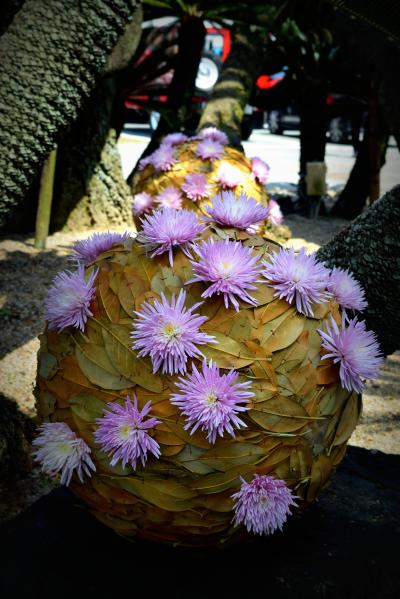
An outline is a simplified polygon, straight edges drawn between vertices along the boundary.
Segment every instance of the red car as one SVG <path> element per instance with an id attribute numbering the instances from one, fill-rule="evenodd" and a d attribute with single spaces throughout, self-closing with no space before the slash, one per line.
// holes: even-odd
<path id="1" fill-rule="evenodd" d="M 207 100 L 218 78 L 222 65 L 228 56 L 231 49 L 231 33 L 228 28 L 220 27 L 206 22 L 206 34 L 203 52 L 197 74 L 195 96 L 192 100 L 202 107 Z M 173 76 L 173 69 L 168 69 L 156 78 L 148 82 L 138 91 L 130 92 L 125 99 L 126 120 L 130 122 L 149 122 L 151 128 L 156 129 L 160 115 L 158 107 L 162 108 L 162 104 L 167 101 L 168 86 Z M 168 48 L 168 39 L 171 54 L 173 54 L 174 43 L 177 39 L 178 28 L 174 26 L 166 28 L 153 28 L 150 32 L 148 46 L 135 64 L 134 68 L 146 63 L 146 59 L 156 52 L 161 40 Z M 247 140 L 253 128 L 263 126 L 264 118 L 263 111 L 254 106 L 248 105 L 245 109 L 245 114 L 242 125 L 242 137 Z M 261 90 L 269 89 L 278 83 L 278 79 L 274 76 L 263 75 L 257 79 L 256 85 Z M 175 53 L 178 47 L 175 43 Z"/>

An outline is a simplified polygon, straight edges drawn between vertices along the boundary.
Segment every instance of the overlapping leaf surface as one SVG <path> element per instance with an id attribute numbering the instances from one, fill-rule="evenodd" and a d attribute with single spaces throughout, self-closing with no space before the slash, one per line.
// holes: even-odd
<path id="1" fill-rule="evenodd" d="M 192 275 L 190 261 L 177 249 L 172 269 L 166 256 L 151 260 L 139 243 L 133 242 L 131 250 L 111 252 L 96 261 L 100 269 L 96 284 L 97 294 L 84 333 L 69 329 L 59 334 L 51 330 L 42 336 L 39 373 L 39 409 L 42 419 L 64 420 L 91 446 L 97 472 L 83 484 L 74 479 L 73 488 L 91 507 L 101 520 L 122 533 L 160 540 L 203 544 L 224 536 L 231 538 L 237 530 L 232 528 L 232 494 L 239 489 L 241 476 L 250 481 L 256 472 L 282 478 L 308 503 L 316 497 L 343 456 L 345 445 L 357 421 L 360 409 L 359 397 L 340 388 L 337 369 L 331 362 L 320 359 L 321 341 L 316 330 L 321 324 L 321 320 L 300 315 L 289 304 L 274 297 L 273 289 L 260 283 L 255 293 L 257 308 L 243 303 L 239 312 L 225 308 L 219 296 L 203 302 L 201 297 L 204 287 L 201 283 L 185 285 Z M 200 347 L 205 355 L 223 369 L 235 368 L 243 381 L 251 381 L 254 394 L 243 417 L 247 427 L 238 430 L 235 438 L 226 435 L 211 446 L 204 431 L 188 432 L 178 409 L 170 403 L 177 377 L 154 374 L 149 358 L 139 359 L 132 347 L 131 334 L 135 313 L 145 301 L 152 302 L 163 293 L 168 299 L 183 287 L 187 290 L 187 305 L 204 302 L 195 310 L 208 318 L 202 329 L 215 337 L 217 344 Z M 160 460 L 150 457 L 145 468 L 111 466 L 109 456 L 100 451 L 93 438 L 96 422 L 110 402 L 121 401 L 135 393 L 140 407 L 151 400 L 152 414 L 162 423 L 153 431 L 162 453 Z M 243 241 L 262 256 L 275 249 L 261 238 L 242 235 Z M 339 317 L 337 306 L 332 303 L 318 309 L 320 318 Z M 216 229 L 208 233 L 222 238 L 236 233 Z"/>

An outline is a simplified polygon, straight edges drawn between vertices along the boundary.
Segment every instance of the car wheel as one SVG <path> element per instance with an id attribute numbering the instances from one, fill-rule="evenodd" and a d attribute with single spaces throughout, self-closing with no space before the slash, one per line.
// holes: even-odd
<path id="1" fill-rule="evenodd" d="M 329 138 L 331 143 L 336 143 L 340 144 L 347 143 L 351 135 L 351 123 L 346 119 L 342 117 L 336 117 L 331 120 L 329 126 Z"/>
<path id="2" fill-rule="evenodd" d="M 281 119 L 281 115 L 280 111 L 276 110 L 274 110 L 269 112 L 268 117 L 268 124 L 270 133 L 275 134 L 281 134 L 283 133 L 283 129 Z"/>
<path id="3" fill-rule="evenodd" d="M 149 120 L 150 127 L 152 131 L 155 131 L 156 130 L 161 116 L 160 113 L 159 113 L 155 111 L 151 111 L 150 113 Z"/>
<path id="4" fill-rule="evenodd" d="M 203 53 L 199 65 L 195 84 L 197 93 L 211 92 L 218 79 L 221 68 L 221 61 L 211 52 L 209 53 Z"/>

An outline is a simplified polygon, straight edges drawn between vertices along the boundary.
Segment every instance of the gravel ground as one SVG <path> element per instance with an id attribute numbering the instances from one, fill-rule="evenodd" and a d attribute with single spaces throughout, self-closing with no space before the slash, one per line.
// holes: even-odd
<path id="1" fill-rule="evenodd" d="M 72 244 L 78 239 L 87 235 L 57 233 L 48 238 L 47 250 L 42 251 L 34 249 L 32 237 L 26 236 L 13 236 L 0 241 L 0 366 L 0 390 L 7 398 L 17 402 L 19 409 L 25 414 L 31 416 L 35 415 L 33 391 L 36 368 L 36 358 L 39 345 L 37 337 L 44 327 L 44 301 L 48 287 L 56 273 L 70 265 L 68 258 Z M 400 417 L 400 351 L 387 358 L 378 378 L 370 382 L 364 394 L 364 411 L 359 425 L 350 440 L 351 444 L 369 449 L 378 449 L 387 453 L 400 454 L 400 436 L 398 428 Z M 286 244 L 297 248 L 304 246 L 313 251 L 326 242 L 348 223 L 339 219 L 320 218 L 315 221 L 296 215 L 289 215 L 284 221 L 291 229 L 294 237 Z M 38 495 L 43 494 L 43 485 L 38 485 L 37 471 L 33 473 L 32 484 L 38 487 Z M 34 490 L 27 491 L 25 481 L 23 493 L 30 497 L 29 503 L 35 495 Z"/>

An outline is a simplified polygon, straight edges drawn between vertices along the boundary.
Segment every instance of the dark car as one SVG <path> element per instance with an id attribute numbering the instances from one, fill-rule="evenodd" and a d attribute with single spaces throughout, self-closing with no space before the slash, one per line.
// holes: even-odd
<path id="1" fill-rule="evenodd" d="M 364 101 L 349 95 L 341 94 L 329 94 L 326 99 L 328 124 L 327 129 L 327 134 L 331 143 L 357 143 L 366 108 Z M 274 134 L 281 134 L 287 131 L 296 130 L 300 130 L 300 117 L 297 109 L 294 104 L 290 104 L 282 108 L 276 108 L 267 112 L 266 119 L 270 132 Z"/>

